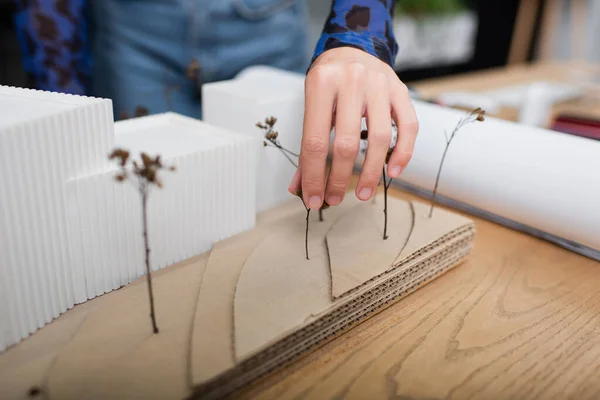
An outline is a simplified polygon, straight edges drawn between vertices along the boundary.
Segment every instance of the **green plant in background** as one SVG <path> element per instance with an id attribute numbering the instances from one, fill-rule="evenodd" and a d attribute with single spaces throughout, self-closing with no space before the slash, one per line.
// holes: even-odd
<path id="1" fill-rule="evenodd" d="M 427 16 L 428 15 L 443 15 L 456 13 L 464 10 L 467 8 L 464 0 L 401 0 L 396 3 L 396 12 L 400 15 Z"/>

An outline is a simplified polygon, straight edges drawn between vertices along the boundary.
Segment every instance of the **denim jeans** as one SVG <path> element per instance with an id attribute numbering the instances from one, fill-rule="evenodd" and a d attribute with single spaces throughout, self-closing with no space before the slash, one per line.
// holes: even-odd
<path id="1" fill-rule="evenodd" d="M 247 66 L 267 65 L 298 72 L 306 72 L 310 58 L 307 47 L 308 25 L 305 2 L 301 0 L 96 0 L 91 2 L 91 16 L 93 24 L 93 95 L 112 99 L 115 118 L 124 113 L 132 114 L 137 106 L 144 106 L 152 113 L 171 111 L 201 119 L 201 84 L 231 78 Z M 187 77 L 185 70 L 196 59 L 199 65 L 197 82 Z"/>

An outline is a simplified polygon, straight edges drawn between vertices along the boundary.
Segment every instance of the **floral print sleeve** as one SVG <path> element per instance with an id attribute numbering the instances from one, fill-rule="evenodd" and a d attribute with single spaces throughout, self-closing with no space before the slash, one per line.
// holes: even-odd
<path id="1" fill-rule="evenodd" d="M 394 35 L 392 22 L 396 0 L 333 0 L 331 11 L 325 24 L 323 32 L 317 44 L 313 58 L 313 62 L 320 54 L 330 49 L 341 47 L 354 47 L 370 54 L 378 58 L 394 68 L 395 60 L 398 48 Z"/>
<path id="2" fill-rule="evenodd" d="M 91 79 L 91 60 L 88 36 L 88 22 L 85 13 L 87 0 L 15 0 L 17 7 L 15 22 L 23 55 L 24 70 L 31 76 L 35 88 L 44 90 L 75 94 L 89 94 Z"/>

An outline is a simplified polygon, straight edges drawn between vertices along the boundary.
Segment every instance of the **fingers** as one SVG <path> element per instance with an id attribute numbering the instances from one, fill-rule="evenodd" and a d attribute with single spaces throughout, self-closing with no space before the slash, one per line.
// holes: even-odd
<path id="1" fill-rule="evenodd" d="M 332 162 L 327 182 L 326 197 L 328 203 L 333 206 L 340 204 L 344 197 L 350 181 L 354 167 L 355 160 L 358 154 L 360 143 L 360 134 L 367 81 L 367 72 L 364 65 L 356 63 L 349 66 L 345 73 L 344 85 L 340 88 L 337 100 L 335 130 L 335 135 L 332 152 Z"/>
<path id="2" fill-rule="evenodd" d="M 402 82 L 397 81 L 393 86 L 390 96 L 390 100 L 392 107 L 392 112 L 398 131 L 398 136 L 394 150 L 390 158 L 387 169 L 388 175 L 392 178 L 398 177 L 402 171 L 407 165 L 412 155 L 419 128 L 418 120 L 406 87 Z"/>
<path id="3" fill-rule="evenodd" d="M 369 90 L 367 97 L 367 112 L 368 146 L 366 156 L 356 190 L 356 196 L 361 200 L 367 200 L 371 198 L 374 193 L 382 175 L 385 160 L 390 144 L 392 135 L 391 118 L 390 95 L 389 85 L 387 77 L 383 74 L 376 73 L 370 81 Z"/>
<path id="4" fill-rule="evenodd" d="M 300 165 L 299 165 L 289 185 L 288 190 L 291 194 L 296 195 L 301 187 L 301 172 Z"/>
<path id="5" fill-rule="evenodd" d="M 300 178 L 304 202 L 310 209 L 317 209 L 321 207 L 324 199 L 325 185 L 325 168 L 329 147 L 329 140 L 332 123 L 332 114 L 338 86 L 337 70 L 327 65 L 323 65 L 312 68 L 305 81 L 305 107 L 302 143 L 300 158 Z"/>

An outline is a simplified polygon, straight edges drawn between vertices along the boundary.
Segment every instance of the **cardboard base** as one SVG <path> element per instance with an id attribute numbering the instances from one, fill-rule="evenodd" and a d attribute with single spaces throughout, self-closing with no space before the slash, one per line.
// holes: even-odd
<path id="1" fill-rule="evenodd" d="M 148 315 L 148 295 L 144 279 L 75 308 L 0 356 L 0 398 L 26 398 L 29 390 L 35 387 L 51 398 L 71 399 L 94 398 L 213 398 L 227 395 L 260 377 L 285 366 L 359 323 L 458 264 L 471 250 L 475 233 L 473 221 L 437 208 L 430 219 L 428 205 L 388 198 L 388 239 L 383 242 L 379 228 L 383 223 L 383 198 L 363 203 L 350 196 L 343 204 L 324 212 L 325 221 L 319 222 L 317 213 L 311 213 L 309 236 L 309 261 L 304 258 L 305 211 L 299 199 L 260 216 L 255 229 L 217 244 L 210 253 L 153 274 L 159 334 L 153 336 Z"/>

